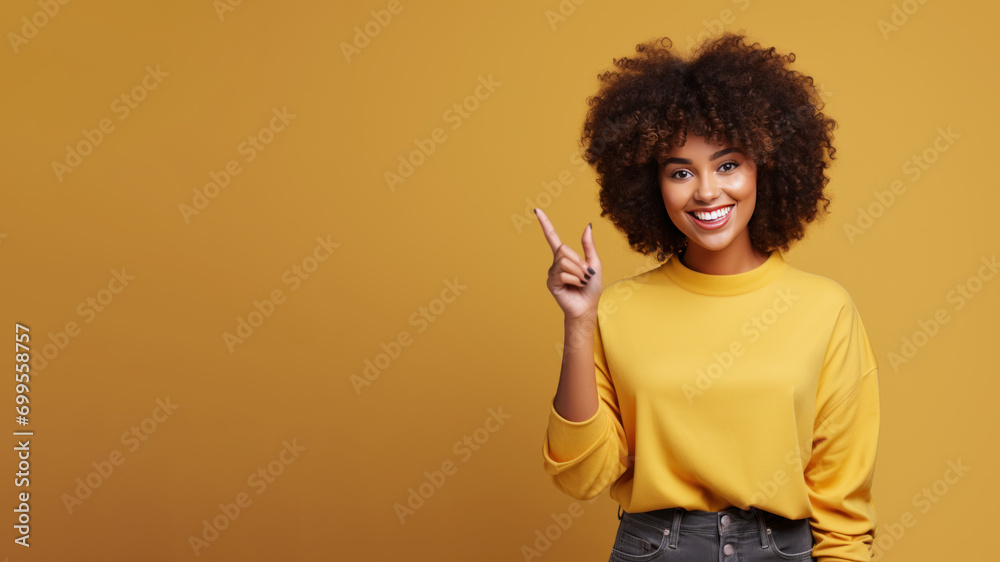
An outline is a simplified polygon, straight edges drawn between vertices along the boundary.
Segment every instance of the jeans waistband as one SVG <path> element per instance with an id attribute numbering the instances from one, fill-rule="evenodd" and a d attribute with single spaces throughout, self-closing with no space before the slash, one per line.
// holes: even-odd
<path id="1" fill-rule="evenodd" d="M 785 518 L 751 506 L 746 510 L 735 507 L 731 507 L 721 511 L 710 511 L 688 510 L 679 507 L 643 512 L 626 512 L 619 506 L 619 519 L 628 516 L 665 529 L 665 533 L 669 536 L 669 544 L 675 547 L 681 530 L 707 532 L 716 532 L 720 535 L 746 534 L 754 532 L 758 533 L 763 549 L 768 547 L 768 522 L 774 523 L 787 520 Z"/>

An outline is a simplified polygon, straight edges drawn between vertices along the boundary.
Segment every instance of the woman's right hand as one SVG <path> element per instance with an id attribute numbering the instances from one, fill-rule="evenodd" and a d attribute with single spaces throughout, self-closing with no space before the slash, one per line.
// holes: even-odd
<path id="1" fill-rule="evenodd" d="M 542 227 L 543 232 L 553 252 L 553 262 L 548 271 L 547 286 L 568 319 L 596 318 L 602 287 L 602 267 L 592 238 L 592 226 L 588 225 L 582 237 L 585 259 L 581 259 L 573 249 L 561 242 L 552 224 L 540 208 L 534 211 Z"/>

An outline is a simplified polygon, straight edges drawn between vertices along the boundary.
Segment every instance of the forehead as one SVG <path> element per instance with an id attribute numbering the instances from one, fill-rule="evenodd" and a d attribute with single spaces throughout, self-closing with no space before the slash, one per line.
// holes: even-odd
<path id="1" fill-rule="evenodd" d="M 724 140 L 710 143 L 706 137 L 697 135 L 687 134 L 684 145 L 676 145 L 670 149 L 670 154 L 692 152 L 712 152 L 733 146 Z"/>

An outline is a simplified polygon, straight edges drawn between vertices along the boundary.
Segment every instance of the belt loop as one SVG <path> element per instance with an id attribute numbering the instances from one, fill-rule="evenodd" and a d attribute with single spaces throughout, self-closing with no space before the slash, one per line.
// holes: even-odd
<path id="1" fill-rule="evenodd" d="M 761 510 L 751 505 L 750 509 L 754 511 L 756 514 L 759 525 L 760 536 L 761 542 L 761 547 L 765 549 L 769 548 L 769 545 L 767 537 L 767 533 L 768 529 Z"/>
<path id="2" fill-rule="evenodd" d="M 620 504 L 618 507 L 618 519 L 621 520 L 623 516 L 622 511 L 623 513 L 622 507 Z"/>
<path id="3" fill-rule="evenodd" d="M 673 516 L 668 544 L 669 547 L 676 549 L 678 543 L 682 516 L 684 509 L 680 507 L 675 507 Z"/>

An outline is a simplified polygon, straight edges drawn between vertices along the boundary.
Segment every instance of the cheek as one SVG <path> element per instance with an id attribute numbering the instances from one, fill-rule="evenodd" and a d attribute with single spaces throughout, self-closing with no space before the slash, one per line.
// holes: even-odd
<path id="1" fill-rule="evenodd" d="M 757 190 L 756 185 L 756 175 L 740 177 L 737 181 L 734 182 L 734 190 L 731 194 L 749 206 L 755 204 Z"/>
<path id="2" fill-rule="evenodd" d="M 742 206 L 744 210 L 744 216 L 741 218 L 748 223 L 752 215 L 755 214 L 756 204 L 756 188 L 748 191 L 743 198 L 742 202 Z"/>
<path id="3" fill-rule="evenodd" d="M 686 200 L 683 195 L 677 192 L 677 190 L 663 189 L 661 193 L 665 206 L 669 213 L 679 213 L 685 204 Z"/>

